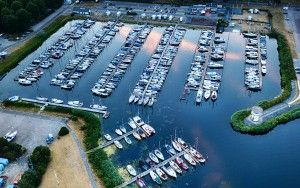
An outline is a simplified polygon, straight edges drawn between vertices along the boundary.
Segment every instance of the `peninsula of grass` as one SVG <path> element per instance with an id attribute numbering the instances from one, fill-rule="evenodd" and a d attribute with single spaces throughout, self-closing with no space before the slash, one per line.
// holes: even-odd
<path id="1" fill-rule="evenodd" d="M 48 106 L 45 109 L 45 111 L 66 114 L 73 119 L 83 119 L 85 123 L 80 129 L 84 132 L 84 140 L 83 140 L 86 150 L 90 150 L 98 146 L 98 141 L 101 136 L 101 125 L 100 118 L 96 116 L 96 115 L 92 113 L 74 109 L 62 107 Z M 115 187 L 123 182 L 123 179 L 121 178 L 112 162 L 107 155 L 102 149 L 98 149 L 93 152 L 87 154 L 90 165 L 91 164 L 94 171 L 98 178 L 100 178 L 104 184 L 106 188 L 111 188 Z"/>
<path id="2" fill-rule="evenodd" d="M 281 88 L 282 90 L 280 95 L 270 100 L 266 101 L 261 101 L 258 105 L 265 110 L 279 104 L 283 102 L 289 98 L 291 94 L 292 88 L 291 81 L 296 80 L 296 76 L 293 64 L 293 60 L 290 48 L 286 39 L 284 35 L 273 29 L 268 36 L 277 40 L 278 46 L 279 60 L 280 64 Z M 260 124 L 256 125 L 251 125 L 253 126 L 246 125 L 244 120 L 251 114 L 250 110 L 246 109 L 235 112 L 231 117 L 231 125 L 234 130 L 245 134 L 258 135 L 265 134 L 274 129 L 278 125 L 291 121 L 300 117 L 300 109 L 292 110 L 285 113 L 279 116 L 273 118 Z"/>

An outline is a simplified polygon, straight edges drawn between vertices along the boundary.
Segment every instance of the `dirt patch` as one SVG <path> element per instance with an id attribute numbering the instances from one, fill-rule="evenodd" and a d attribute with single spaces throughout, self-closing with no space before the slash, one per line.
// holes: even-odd
<path id="1" fill-rule="evenodd" d="M 81 159 L 79 151 L 75 142 L 71 135 L 66 135 L 53 143 L 50 148 L 51 150 L 51 155 L 52 159 L 46 172 L 41 183 L 40 187 L 47 188 L 66 188 L 70 187 L 75 188 L 80 188 L 84 187 L 86 188 L 91 187 L 89 180 L 88 175 Z"/>
<path id="2" fill-rule="evenodd" d="M 243 14 L 241 15 L 234 15 L 233 14 L 232 19 L 241 20 L 248 20 L 248 17 L 251 16 L 253 21 L 267 23 L 269 23 L 268 14 L 266 11 L 260 11 L 260 13 L 258 14 L 254 14 L 250 13 L 246 10 L 243 10 Z"/>

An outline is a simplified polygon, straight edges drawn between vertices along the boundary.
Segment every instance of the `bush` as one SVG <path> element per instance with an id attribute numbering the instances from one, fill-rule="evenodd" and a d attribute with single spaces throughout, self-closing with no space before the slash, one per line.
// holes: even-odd
<path id="1" fill-rule="evenodd" d="M 5 100 L 2 104 L 6 107 L 13 107 L 28 108 L 38 108 L 38 106 L 32 103 L 29 103 L 21 101 L 14 101 L 16 102 Z"/>
<path id="2" fill-rule="evenodd" d="M 61 127 L 61 128 L 58 134 L 60 136 L 64 136 L 68 134 L 69 134 L 69 129 L 66 127 Z"/>
<path id="3" fill-rule="evenodd" d="M 5 139 L 1 137 L 0 140 L 0 157 L 6 158 L 10 160 L 8 161 L 14 161 L 21 156 L 26 152 L 26 149 L 20 145 L 16 143 L 12 142 L 9 142 Z"/>
<path id="4" fill-rule="evenodd" d="M 39 146 L 35 148 L 32 154 L 29 158 L 29 159 L 32 163 L 33 167 L 33 170 L 31 171 L 27 171 L 22 175 L 21 179 L 18 184 L 18 187 L 21 188 L 33 188 L 38 187 L 41 182 L 43 174 L 45 173 L 49 163 L 51 159 L 51 153 L 49 148 L 45 146 Z"/>

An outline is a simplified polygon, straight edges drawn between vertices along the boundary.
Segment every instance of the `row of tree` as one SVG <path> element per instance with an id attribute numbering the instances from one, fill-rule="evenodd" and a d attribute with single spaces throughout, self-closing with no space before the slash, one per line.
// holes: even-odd
<path id="1" fill-rule="evenodd" d="M 16 143 L 12 142 L 9 142 L 5 139 L 1 137 L 0 140 L 0 157 L 6 158 L 10 160 L 8 161 L 14 161 L 21 156 L 26 152 L 26 149 L 20 145 Z"/>
<path id="2" fill-rule="evenodd" d="M 11 33 L 16 33 L 25 31 L 29 29 L 32 24 L 42 19 L 61 6 L 64 0 L 0 0 L 0 32 Z"/>

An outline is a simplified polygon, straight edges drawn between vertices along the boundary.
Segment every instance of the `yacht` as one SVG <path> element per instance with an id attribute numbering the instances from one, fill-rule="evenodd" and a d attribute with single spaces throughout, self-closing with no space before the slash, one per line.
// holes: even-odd
<path id="1" fill-rule="evenodd" d="M 163 166 L 162 169 L 168 176 L 175 178 L 177 178 L 176 172 L 175 171 L 171 166 L 167 167 Z"/>
<path id="2" fill-rule="evenodd" d="M 118 140 L 114 141 L 114 145 L 115 144 L 117 148 L 122 149 L 123 148 L 122 144 L 118 141 L 116 141 Z"/>
<path id="3" fill-rule="evenodd" d="M 134 138 L 138 139 L 136 140 L 141 140 L 142 139 L 140 135 L 136 132 L 134 130 L 133 134 Z"/>
<path id="4" fill-rule="evenodd" d="M 162 184 L 162 182 L 160 178 L 154 171 L 150 170 L 150 175 L 153 181 L 160 185 Z"/>
<path id="5" fill-rule="evenodd" d="M 197 92 L 196 99 L 196 103 L 200 104 L 199 103 L 201 102 L 203 94 L 203 89 L 200 88 Z"/>
<path id="6" fill-rule="evenodd" d="M 135 102 L 134 101 L 134 100 L 136 96 L 133 94 L 131 94 L 129 98 L 129 103 Z"/>
<path id="7" fill-rule="evenodd" d="M 136 183 L 139 188 L 146 188 L 147 186 L 144 181 L 140 178 L 139 177 L 136 179 Z"/>
<path id="8" fill-rule="evenodd" d="M 193 160 L 193 159 L 187 152 L 186 154 L 185 152 L 184 157 L 191 165 L 195 166 L 196 164 L 195 160 Z"/>
<path id="9" fill-rule="evenodd" d="M 64 101 L 59 99 L 53 98 L 52 97 L 51 102 L 57 104 L 62 104 L 63 102 Z"/>
<path id="10" fill-rule="evenodd" d="M 208 65 L 209 68 L 213 68 L 218 69 L 219 68 L 223 68 L 223 64 L 212 62 L 211 61 Z"/>
<path id="11" fill-rule="evenodd" d="M 91 107 L 90 108 L 98 110 L 103 111 L 107 110 L 107 107 L 102 105 L 97 104 L 93 104 L 89 106 Z"/>
<path id="12" fill-rule="evenodd" d="M 267 69 L 265 65 L 264 64 L 261 68 L 261 71 L 264 76 L 267 72 Z"/>
<path id="13" fill-rule="evenodd" d="M 109 134 L 105 134 L 104 136 L 106 140 L 111 141 L 112 139 L 112 138 Z"/>
<path id="14" fill-rule="evenodd" d="M 44 97 L 36 97 L 37 100 L 47 102 L 48 100 L 48 98 Z"/>
<path id="15" fill-rule="evenodd" d="M 82 107 L 83 105 L 83 103 L 78 101 L 68 101 L 68 105 L 78 107 Z"/>
<path id="16" fill-rule="evenodd" d="M 183 139 L 179 138 L 177 138 L 177 142 L 182 146 L 180 147 L 186 148 L 184 149 L 188 148 L 188 146 Z"/>
<path id="17" fill-rule="evenodd" d="M 134 115 L 133 120 L 139 127 L 143 125 L 144 125 L 144 123 L 140 117 L 139 116 L 135 116 Z"/>
<path id="18" fill-rule="evenodd" d="M 185 162 L 179 157 L 178 156 L 175 160 L 175 161 L 182 169 L 186 170 L 190 169 L 189 168 Z"/>
<path id="19" fill-rule="evenodd" d="M 129 119 L 128 125 L 133 129 L 136 129 L 137 127 L 134 121 L 130 118 Z"/>
<path id="20" fill-rule="evenodd" d="M 157 157 L 155 155 L 155 153 L 154 155 L 151 151 L 149 154 L 150 159 L 154 162 L 157 163 L 159 163 L 159 161 Z"/>
<path id="21" fill-rule="evenodd" d="M 120 136 L 123 134 L 121 130 L 119 129 L 115 129 L 115 133 L 119 135 Z"/>
<path id="22" fill-rule="evenodd" d="M 204 95 L 205 100 L 208 100 L 211 95 L 211 91 L 209 90 L 205 90 Z"/>
<path id="23" fill-rule="evenodd" d="M 211 98 L 214 102 L 217 98 L 217 91 L 212 91 L 211 96 Z"/>
<path id="24" fill-rule="evenodd" d="M 165 175 L 164 171 L 159 168 L 156 168 L 155 171 L 159 176 L 162 180 L 166 181 L 168 178 L 166 174 Z"/>
<path id="25" fill-rule="evenodd" d="M 124 126 L 120 126 L 120 130 L 125 134 L 127 131 L 125 127 Z"/>
<path id="26" fill-rule="evenodd" d="M 169 164 L 177 173 L 181 174 L 182 172 L 181 168 L 176 164 L 178 163 L 175 163 L 172 159 L 169 163 Z"/>
<path id="27" fill-rule="evenodd" d="M 165 145 L 165 146 L 167 150 L 167 152 L 171 155 L 175 155 L 176 153 L 176 152 L 170 145 L 166 144 Z"/>
<path id="28" fill-rule="evenodd" d="M 135 176 L 137 175 L 137 173 L 135 169 L 134 169 L 132 165 L 127 165 L 126 168 L 130 175 Z"/>
<path id="29" fill-rule="evenodd" d="M 18 96 L 11 96 L 13 97 L 9 97 L 8 100 L 9 101 L 14 102 L 19 100 L 21 98 Z"/>
<path id="30" fill-rule="evenodd" d="M 124 138 L 127 144 L 128 143 L 130 146 L 132 143 L 132 142 L 130 138 L 126 136 Z"/>
<path id="31" fill-rule="evenodd" d="M 18 83 L 25 86 L 32 85 L 32 82 L 30 80 L 24 79 L 20 79 L 19 78 Z"/>
<path id="32" fill-rule="evenodd" d="M 182 150 L 181 146 L 180 145 L 177 141 L 172 141 L 172 145 L 176 151 L 177 150 L 179 152 L 183 151 Z"/>
<path id="33" fill-rule="evenodd" d="M 199 160 L 200 163 L 205 163 L 206 160 L 197 150 L 192 147 L 190 147 L 189 150 L 190 154 L 195 158 L 198 160 Z"/>
<path id="34" fill-rule="evenodd" d="M 154 153 L 160 160 L 164 160 L 164 156 L 163 155 L 159 149 L 155 149 L 154 152 Z"/>

